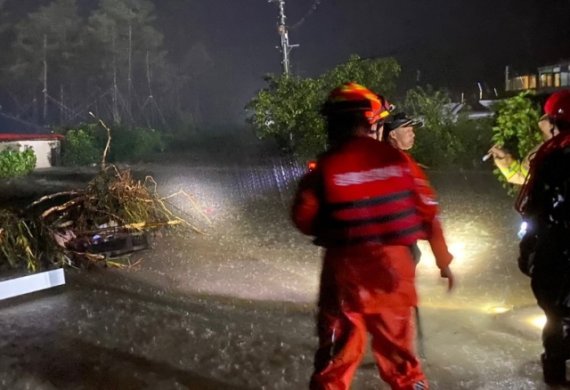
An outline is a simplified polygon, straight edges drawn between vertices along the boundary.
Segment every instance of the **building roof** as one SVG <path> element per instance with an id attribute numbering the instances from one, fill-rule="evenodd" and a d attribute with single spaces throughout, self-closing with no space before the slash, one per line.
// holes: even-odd
<path id="1" fill-rule="evenodd" d="M 64 136 L 60 134 L 54 134 L 50 133 L 44 134 L 29 134 L 7 133 L 0 133 L 0 142 L 7 142 L 31 140 L 60 140 L 64 138 Z"/>

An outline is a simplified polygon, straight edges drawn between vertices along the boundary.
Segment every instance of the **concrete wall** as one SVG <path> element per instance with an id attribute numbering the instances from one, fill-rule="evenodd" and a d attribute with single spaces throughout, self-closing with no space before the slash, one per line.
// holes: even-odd
<path id="1" fill-rule="evenodd" d="M 55 165 L 59 162 L 60 150 L 60 140 L 20 140 L 18 141 L 10 141 L 0 142 L 0 151 L 10 148 L 15 150 L 22 151 L 27 147 L 31 147 L 36 155 L 37 160 L 35 168 L 46 168 Z"/>

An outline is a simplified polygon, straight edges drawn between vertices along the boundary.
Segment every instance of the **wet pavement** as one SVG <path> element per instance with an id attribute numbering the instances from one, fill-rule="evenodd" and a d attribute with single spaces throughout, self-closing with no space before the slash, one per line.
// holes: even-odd
<path id="1" fill-rule="evenodd" d="M 142 260 L 139 266 L 126 270 L 113 269 L 67 270 L 68 285 L 0 303 L 0 389 L 307 389 L 316 342 L 314 327 L 315 303 L 321 252 L 289 224 L 288 209 L 294 182 L 304 168 L 289 162 L 276 159 L 260 164 L 238 165 L 171 163 L 167 165 L 149 164 L 135 167 L 141 176 L 152 174 L 164 196 L 185 189 L 193 198 L 179 197 L 170 200 L 185 217 L 205 232 L 200 234 L 182 228 L 155 238 L 154 249 L 133 255 L 132 260 Z M 489 171 L 429 173 L 440 195 L 443 223 L 452 252 L 456 255 L 453 266 L 458 278 L 457 290 L 448 294 L 425 244 L 418 274 L 425 356 L 424 365 L 433 389 L 548 389 L 542 382 L 538 357 L 541 351 L 539 327 L 532 322 L 540 317 L 530 290 L 529 281 L 516 266 L 518 218 L 512 207 L 513 200 L 507 196 Z M 79 176 L 61 169 L 37 174 L 27 182 L 44 180 L 42 188 L 36 181 L 32 188 L 64 189 L 84 181 L 93 172 L 86 168 Z M 384 389 L 368 353 L 356 375 L 353 390 Z M 209 217 L 210 222 L 194 211 L 196 206 Z"/>

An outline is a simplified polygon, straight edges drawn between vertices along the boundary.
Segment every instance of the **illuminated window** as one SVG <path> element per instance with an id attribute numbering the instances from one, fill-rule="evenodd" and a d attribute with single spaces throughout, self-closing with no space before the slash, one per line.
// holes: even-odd
<path id="1" fill-rule="evenodd" d="M 532 75 L 531 77 L 530 75 L 530 79 L 529 88 L 532 89 L 536 89 L 537 87 L 537 79 L 536 75 Z"/>
<path id="2" fill-rule="evenodd" d="M 566 87 L 570 85 L 569 82 L 570 81 L 568 78 L 568 72 L 564 72 L 560 73 L 560 84 L 562 87 Z"/>
<path id="3" fill-rule="evenodd" d="M 561 80 L 560 73 L 556 73 L 552 76 L 554 76 L 554 81 L 553 86 L 558 87 L 560 87 L 561 83 Z"/>
<path id="4" fill-rule="evenodd" d="M 540 76 L 540 86 L 543 87 L 553 87 L 554 81 L 553 74 L 551 73 L 542 73 Z"/>

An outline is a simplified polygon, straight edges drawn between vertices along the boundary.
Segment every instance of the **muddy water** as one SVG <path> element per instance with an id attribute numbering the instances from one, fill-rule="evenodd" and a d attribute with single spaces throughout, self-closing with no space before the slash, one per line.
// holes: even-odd
<path id="1" fill-rule="evenodd" d="M 170 231 L 155 239 L 155 249 L 135 255 L 131 261 L 142 260 L 139 266 L 131 270 L 99 269 L 88 271 L 67 270 L 68 283 L 65 287 L 0 303 L 0 389 L 100 389 L 104 388 L 139 389 L 294 389 L 307 388 L 316 341 L 314 333 L 314 311 L 321 252 L 292 228 L 287 218 L 291 194 L 302 167 L 277 159 L 247 166 L 216 164 L 152 164 L 136 167 L 140 175 L 152 174 L 164 196 L 184 189 L 193 199 L 181 197 L 170 200 L 204 235 L 187 230 Z M 525 277 L 516 268 L 517 215 L 512 210 L 512 200 L 505 195 L 489 172 L 450 173 L 430 172 L 431 177 L 440 194 L 443 224 L 455 259 L 458 286 L 452 295 L 446 293 L 427 247 L 422 244 L 423 257 L 417 272 L 426 358 L 424 364 L 434 389 L 543 389 L 538 358 L 540 351 L 539 331 L 530 321 L 538 314 Z M 78 176 L 70 172 L 37 177 L 28 188 L 39 194 L 41 185 L 61 189 L 77 186 L 91 174 L 88 169 Z M 358 390 L 382 388 L 372 361 L 368 355 L 358 371 L 353 388 Z"/>

